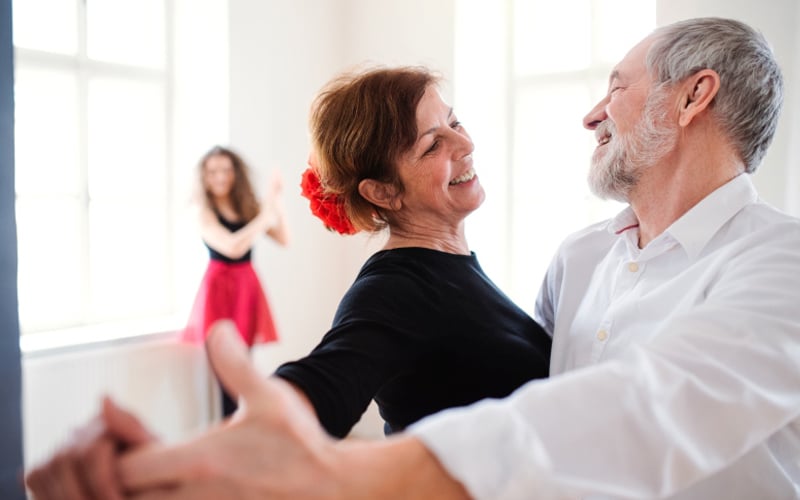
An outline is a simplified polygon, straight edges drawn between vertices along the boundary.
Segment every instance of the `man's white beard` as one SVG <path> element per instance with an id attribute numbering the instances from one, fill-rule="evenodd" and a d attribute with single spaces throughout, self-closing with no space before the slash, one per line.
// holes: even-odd
<path id="1" fill-rule="evenodd" d="M 596 131 L 596 137 L 609 137 L 609 142 L 594 152 L 588 179 L 590 190 L 601 199 L 611 199 L 622 202 L 628 202 L 631 190 L 636 186 L 642 173 L 647 169 L 662 160 L 674 147 L 677 140 L 677 126 L 670 124 L 667 119 L 665 102 L 668 95 L 666 91 L 655 90 L 649 95 L 645 103 L 645 108 L 639 121 L 631 132 L 624 134 L 617 134 L 615 124 L 608 118 L 599 125 Z"/>

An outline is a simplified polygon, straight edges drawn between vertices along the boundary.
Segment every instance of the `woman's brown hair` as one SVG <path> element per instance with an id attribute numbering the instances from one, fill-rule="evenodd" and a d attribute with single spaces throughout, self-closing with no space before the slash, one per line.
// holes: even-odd
<path id="1" fill-rule="evenodd" d="M 204 177 L 206 161 L 214 156 L 224 156 L 230 159 L 234 169 L 234 182 L 231 189 L 230 198 L 234 209 L 244 223 L 248 222 L 257 216 L 260 210 L 260 206 L 253 190 L 249 177 L 249 167 L 240 155 L 230 149 L 220 146 L 213 146 L 200 160 L 198 166 L 205 203 L 216 212 L 218 212 L 213 197 L 205 185 Z"/>
<path id="2" fill-rule="evenodd" d="M 365 71 L 343 74 L 329 82 L 319 93 L 312 106 L 310 127 L 320 180 L 327 192 L 338 195 L 343 200 L 346 213 L 356 228 L 369 231 L 379 231 L 389 223 L 391 216 L 361 196 L 358 187 L 361 180 L 370 179 L 394 184 L 398 190 L 402 190 L 396 171 L 396 159 L 411 148 L 417 139 L 416 109 L 427 88 L 438 83 L 441 79 L 426 67 L 373 68 Z"/>

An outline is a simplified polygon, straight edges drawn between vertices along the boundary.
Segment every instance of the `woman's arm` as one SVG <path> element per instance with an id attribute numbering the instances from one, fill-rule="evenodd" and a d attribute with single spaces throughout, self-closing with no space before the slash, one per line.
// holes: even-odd
<path id="1" fill-rule="evenodd" d="M 283 181 L 279 171 L 275 169 L 271 177 L 267 193 L 265 210 L 273 212 L 275 216 L 275 220 L 273 225 L 267 229 L 266 234 L 271 237 L 274 241 L 282 246 L 287 246 L 289 241 L 289 230 L 284 206 L 282 197 Z"/>
<path id="2" fill-rule="evenodd" d="M 278 203 L 274 208 L 276 217 L 274 225 L 267 229 L 266 234 L 274 240 L 274 241 L 282 246 L 287 246 L 290 239 L 289 230 L 285 210 L 282 203 Z"/>
<path id="3" fill-rule="evenodd" d="M 256 238 L 270 229 L 275 223 L 275 214 L 271 212 L 262 210 L 256 217 L 239 230 L 231 232 L 220 223 L 212 210 L 207 207 L 202 207 L 200 215 L 200 235 L 207 245 L 228 258 L 235 259 L 239 258 L 251 249 Z"/>
<path id="4" fill-rule="evenodd" d="M 123 458 L 119 468 L 119 476 L 129 493 L 151 493 L 147 498 L 196 500 L 235 496 L 255 498 L 338 500 L 380 499 L 464 499 L 468 497 L 462 485 L 451 477 L 419 439 L 409 436 L 379 441 L 334 441 L 322 431 L 312 414 L 287 383 L 276 377 L 263 378 L 252 365 L 235 331 L 229 323 L 221 322 L 212 327 L 208 342 L 209 355 L 219 369 L 220 378 L 230 392 L 241 394 L 242 402 L 234 418 L 186 442 L 168 446 L 157 445 L 138 448 Z"/>

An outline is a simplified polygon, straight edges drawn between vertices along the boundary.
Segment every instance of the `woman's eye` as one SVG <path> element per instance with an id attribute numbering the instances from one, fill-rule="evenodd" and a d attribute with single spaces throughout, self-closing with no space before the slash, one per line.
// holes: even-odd
<path id="1" fill-rule="evenodd" d="M 461 122 L 456 120 L 457 121 L 452 122 L 451 124 L 451 128 L 456 129 L 461 127 L 462 126 Z"/>
<path id="2" fill-rule="evenodd" d="M 437 140 L 432 143 L 432 144 L 425 152 L 424 154 L 426 155 L 431 153 L 438 149 L 439 143 L 439 141 Z"/>

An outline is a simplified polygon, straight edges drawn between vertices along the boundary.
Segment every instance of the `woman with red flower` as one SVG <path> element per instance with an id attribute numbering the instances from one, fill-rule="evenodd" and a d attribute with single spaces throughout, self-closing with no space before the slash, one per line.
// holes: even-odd
<path id="1" fill-rule="evenodd" d="M 259 204 L 249 179 L 249 168 L 241 156 L 227 147 L 215 146 L 202 157 L 198 166 L 201 196 L 199 222 L 201 237 L 209 252 L 209 262 L 197 293 L 187 326 L 181 336 L 188 342 L 203 342 L 212 323 L 223 318 L 233 320 L 246 346 L 275 341 L 278 337 L 264 289 L 251 263 L 251 249 L 256 238 L 266 235 L 281 246 L 288 244 L 288 228 L 280 197 L 282 186 L 281 178 L 275 175 L 271 178 L 265 203 Z M 222 388 L 222 416 L 232 415 L 236 408 L 236 401 Z"/>
<path id="2" fill-rule="evenodd" d="M 360 231 L 388 233 L 384 247 L 368 259 L 338 307 L 331 329 L 309 356 L 280 366 L 275 374 L 291 383 L 311 406 L 329 434 L 340 437 L 347 435 L 373 398 L 377 402 L 387 434 L 399 431 L 425 416 L 450 407 L 463 406 L 488 397 L 504 397 L 528 380 L 548 376 L 551 340 L 548 334 L 496 287 L 484 273 L 465 238 L 465 218 L 482 204 L 485 196 L 473 165 L 473 143 L 450 107 L 440 98 L 437 76 L 421 67 L 378 68 L 340 76 L 329 83 L 315 99 L 311 115 L 312 153 L 301 183 L 303 196 L 309 199 L 311 211 L 330 230 L 349 235 Z"/>

